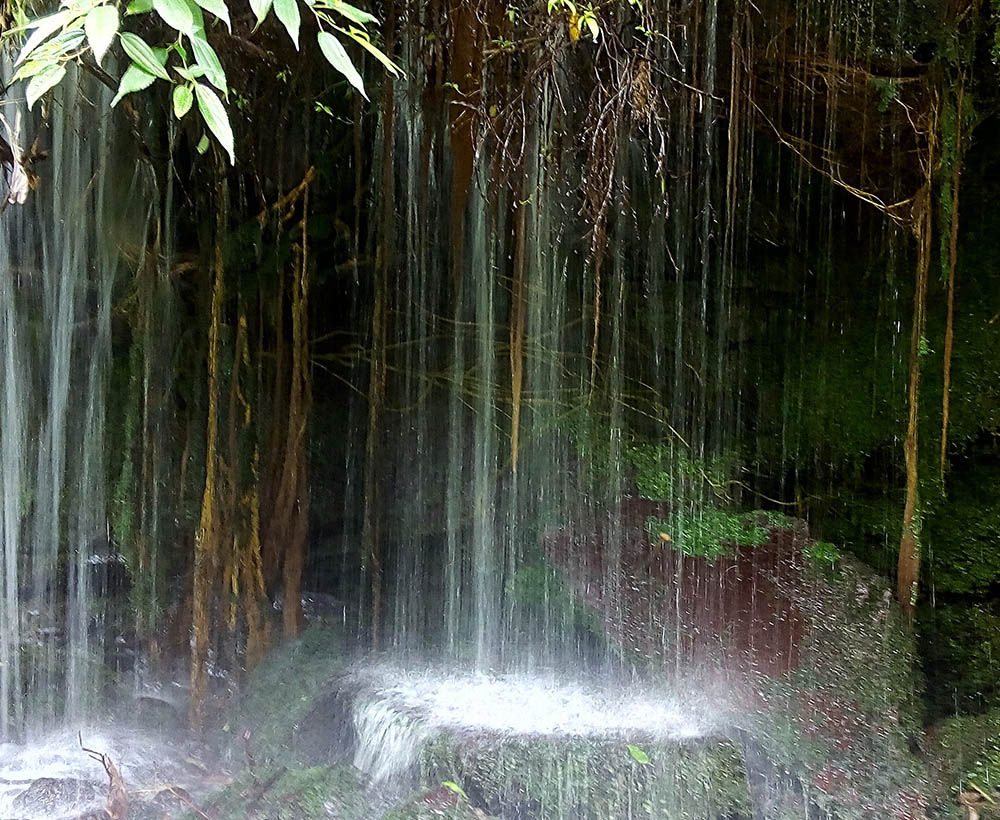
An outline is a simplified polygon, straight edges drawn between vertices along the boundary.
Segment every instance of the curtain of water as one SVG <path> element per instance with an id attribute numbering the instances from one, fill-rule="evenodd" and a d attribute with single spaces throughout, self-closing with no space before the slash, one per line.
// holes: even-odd
<path id="1" fill-rule="evenodd" d="M 46 130 L 51 158 L 42 181 L 23 206 L 9 206 L 0 217 L 0 315 L 2 319 L 3 400 L 0 406 L 0 456 L 2 491 L 3 602 L 0 626 L 0 727 L 5 738 L 43 730 L 62 717 L 76 719 L 87 713 L 102 682 L 99 671 L 102 609 L 90 596 L 90 578 L 112 559 L 105 513 L 104 458 L 105 396 L 110 353 L 111 291 L 118 264 L 116 243 L 127 225 L 109 217 L 124 204 L 113 200 L 113 175 L 108 172 L 113 143 L 105 120 L 93 117 L 93 103 L 73 80 L 57 93 L 50 106 Z M 5 106 L 6 117 L 31 126 L 29 134 L 38 134 L 42 125 L 15 101 Z M 101 89 L 89 91 L 103 100 Z"/>
<path id="2" fill-rule="evenodd" d="M 419 29 L 401 26 L 401 50 L 411 69 L 394 93 L 392 194 L 400 205 L 394 225 L 396 266 L 389 278 L 387 394 L 379 437 L 379 510 L 386 561 L 386 645 L 415 649 L 437 646 L 484 669 L 513 662 L 551 662 L 558 652 L 585 653 L 564 598 L 545 574 L 539 544 L 545 528 L 567 525 L 591 532 L 631 492 L 625 455 L 636 434 L 665 444 L 676 463 L 711 458 L 733 443 L 737 397 L 726 388 L 732 353 L 727 330 L 733 306 L 719 220 L 727 208 L 717 76 L 719 15 L 715 2 L 666 10 L 657 18 L 670 38 L 651 41 L 646 54 L 617 54 L 597 67 L 592 81 L 573 55 L 556 56 L 504 112 L 478 116 L 475 169 L 464 206 L 462 255 L 448 243 L 452 179 L 447 122 L 426 106 L 426 74 Z M 599 235 L 581 215 L 581 182 L 590 167 L 600 171 L 607 199 Z M 487 93 L 506 94 L 502 70 L 487 63 L 477 81 Z M 701 497 L 673 505 L 679 529 L 701 509 Z M 537 580 L 543 604 L 527 612 L 520 597 L 528 580 Z M 608 585 L 618 584 L 617 559 L 606 564 Z M 358 464 L 365 442 L 357 440 L 347 463 Z M 607 144 L 592 146 L 586 129 L 592 126 Z M 617 518 L 611 514 L 608 542 L 615 549 Z M 350 413 L 361 418 L 365 402 L 359 397 Z M 460 288 L 455 289 L 451 271 L 460 271 Z"/>

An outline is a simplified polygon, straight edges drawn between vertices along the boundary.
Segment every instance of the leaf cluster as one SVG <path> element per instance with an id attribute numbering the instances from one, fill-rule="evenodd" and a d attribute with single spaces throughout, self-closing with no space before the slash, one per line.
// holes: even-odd
<path id="1" fill-rule="evenodd" d="M 91 56 L 99 67 L 116 40 L 128 61 L 111 104 L 113 108 L 128 94 L 144 91 L 159 81 L 171 84 L 173 115 L 180 121 L 196 106 L 203 123 L 235 164 L 236 152 L 227 104 L 230 89 L 224 67 L 209 39 L 206 27 L 205 11 L 231 30 L 231 12 L 226 0 L 132 0 L 123 12 L 113 0 L 63 0 L 59 11 L 30 21 L 10 33 L 27 36 L 15 62 L 17 69 L 12 80 L 27 80 L 26 97 L 29 108 L 65 78 L 68 64 Z M 378 24 L 376 17 L 342 0 L 302 0 L 306 10 L 316 19 L 316 43 L 327 61 L 367 98 L 362 79 L 341 40 L 351 41 L 375 57 L 393 76 L 400 73 L 395 63 L 373 43 L 367 27 Z M 259 28 L 272 10 L 298 50 L 301 19 L 300 0 L 249 0 Z M 154 17 L 163 22 L 170 33 L 165 42 L 151 42 L 124 25 L 134 19 L 136 30 L 152 30 L 143 22 Z M 202 154 L 210 144 L 205 133 L 197 147 Z"/>

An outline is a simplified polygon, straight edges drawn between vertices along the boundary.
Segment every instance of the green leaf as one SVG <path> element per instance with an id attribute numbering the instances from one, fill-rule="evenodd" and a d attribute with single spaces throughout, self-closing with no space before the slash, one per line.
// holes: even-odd
<path id="1" fill-rule="evenodd" d="M 66 74 L 65 66 L 53 64 L 37 74 L 30 81 L 26 90 L 26 97 L 29 110 L 31 110 L 38 99 L 54 86 L 58 84 Z"/>
<path id="2" fill-rule="evenodd" d="M 48 58 L 58 59 L 68 55 L 82 45 L 86 35 L 81 27 L 76 27 L 74 22 L 74 27 L 67 28 L 54 36 L 35 51 L 34 55 L 40 57 L 44 54 Z"/>
<path id="3" fill-rule="evenodd" d="M 249 0 L 251 8 L 256 17 L 256 24 L 255 28 L 260 25 L 267 16 L 272 6 L 272 0 Z"/>
<path id="4" fill-rule="evenodd" d="M 187 68 L 175 65 L 173 68 L 181 77 L 189 81 L 194 81 L 205 75 L 205 69 L 197 65 Z"/>
<path id="5" fill-rule="evenodd" d="M 191 108 L 193 101 L 193 93 L 190 87 L 186 85 L 178 85 L 174 87 L 172 98 L 174 113 L 178 120 L 182 119 Z"/>
<path id="6" fill-rule="evenodd" d="M 196 0 L 198 6 L 212 14 L 224 22 L 228 30 L 232 31 L 230 16 L 228 7 L 224 0 Z"/>
<path id="7" fill-rule="evenodd" d="M 193 36 L 189 37 L 194 53 L 196 63 L 203 71 L 208 81 L 224 94 L 228 91 L 226 75 L 219 59 L 215 51 L 205 38 L 203 31 L 196 31 Z"/>
<path id="8" fill-rule="evenodd" d="M 347 33 L 354 41 L 360 45 L 376 58 L 393 76 L 402 76 L 402 70 L 382 51 L 371 42 L 366 33 L 353 28 L 351 28 Z"/>
<path id="9" fill-rule="evenodd" d="M 34 49 L 15 74 L 13 80 L 25 79 L 37 75 L 47 67 L 63 64 L 71 53 L 81 45 L 85 37 L 83 30 L 78 28 L 71 28 L 57 34 Z"/>
<path id="10" fill-rule="evenodd" d="M 274 10 L 279 20 L 281 21 L 297 49 L 299 46 L 299 39 L 300 17 L 297 0 L 273 0 Z"/>
<path id="11" fill-rule="evenodd" d="M 207 150 L 210 145 L 209 139 L 207 135 L 203 134 L 196 147 L 198 154 L 203 155 Z"/>
<path id="12" fill-rule="evenodd" d="M 93 52 L 96 62 L 100 64 L 119 28 L 119 15 L 117 9 L 111 5 L 102 5 L 91 10 L 85 18 L 84 27 L 89 44 Z"/>
<path id="13" fill-rule="evenodd" d="M 133 0 L 126 6 L 126 15 L 133 15 L 151 12 L 153 8 L 152 0 Z"/>
<path id="14" fill-rule="evenodd" d="M 191 11 L 194 22 L 193 31 L 196 35 L 200 34 L 201 38 L 205 38 L 205 31 L 204 16 L 200 6 L 190 0 L 185 0 L 188 4 Z"/>
<path id="15" fill-rule="evenodd" d="M 369 24 L 378 24 L 378 19 L 369 13 L 357 8 L 352 5 L 341 0 L 331 0 L 330 5 L 331 10 L 335 11 L 357 24 L 363 27 Z"/>
<path id="16" fill-rule="evenodd" d="M 22 64 L 13 77 L 11 82 L 27 79 L 36 75 L 47 68 L 56 64 L 53 60 L 49 59 L 43 60 L 29 60 Z"/>
<path id="17" fill-rule="evenodd" d="M 640 748 L 631 744 L 626 744 L 629 754 L 634 761 L 642 765 L 649 765 L 651 761 L 647 753 Z"/>
<path id="18" fill-rule="evenodd" d="M 189 36 L 194 27 L 194 19 L 191 8 L 185 0 L 152 0 L 154 9 L 167 25 Z"/>
<path id="19" fill-rule="evenodd" d="M 138 36 L 130 32 L 122 32 L 119 36 L 123 48 L 128 56 L 132 59 L 135 64 L 148 73 L 165 80 L 170 80 L 169 75 L 148 44 Z"/>
<path id="20" fill-rule="evenodd" d="M 229 155 L 231 164 L 235 164 L 234 141 L 233 134 L 226 110 L 216 94 L 211 88 L 200 83 L 195 83 L 195 92 L 199 110 L 209 128 Z"/>
<path id="21" fill-rule="evenodd" d="M 156 77 L 135 63 L 132 63 L 126 70 L 121 79 L 118 91 L 111 103 L 111 107 L 115 107 L 120 100 L 125 96 L 130 93 L 143 90 L 148 87 L 155 81 Z"/>
<path id="22" fill-rule="evenodd" d="M 69 11 L 64 10 L 40 19 L 30 25 L 35 29 L 24 44 L 15 61 L 15 65 L 19 65 L 38 46 L 54 32 L 70 21 L 72 16 Z"/>
<path id="23" fill-rule="evenodd" d="M 468 796 L 462 787 L 454 781 L 443 781 L 441 785 L 464 799 L 468 799 Z"/>
<path id="24" fill-rule="evenodd" d="M 364 89 L 362 79 L 343 46 L 338 39 L 328 32 L 320 31 L 317 36 L 317 41 L 324 56 L 335 69 L 344 75 L 349 82 L 367 99 L 369 99 Z"/>

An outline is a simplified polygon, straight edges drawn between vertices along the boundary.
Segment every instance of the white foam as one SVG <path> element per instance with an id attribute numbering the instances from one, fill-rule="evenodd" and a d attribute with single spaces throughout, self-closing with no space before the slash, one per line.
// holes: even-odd
<path id="1" fill-rule="evenodd" d="M 543 675 L 489 675 L 428 669 L 416 671 L 388 664 L 376 664 L 355 674 L 361 692 L 354 704 L 354 721 L 360 742 L 354 764 L 377 780 L 389 780 L 414 764 L 424 741 L 434 732 L 443 730 L 457 734 L 485 734 L 497 736 L 564 736 L 602 738 L 641 738 L 665 741 L 691 739 L 710 735 L 717 729 L 719 716 L 705 700 L 620 683 L 566 679 Z"/>
<path id="2" fill-rule="evenodd" d="M 24 745 L 6 743 L 0 744 L 0 817 L 16 816 L 25 820 L 57 820 L 62 817 L 77 817 L 84 811 L 102 806 L 103 798 L 96 802 L 69 798 L 66 803 L 40 813 L 28 814 L 22 809 L 15 810 L 13 801 L 38 779 L 74 780 L 97 784 L 97 793 L 103 795 L 107 786 L 107 778 L 100 763 L 90 758 L 80 747 L 77 731 L 65 730 L 50 734 Z M 155 788 L 166 783 L 183 783 L 186 779 L 185 757 L 181 748 L 131 732 L 92 728 L 80 729 L 84 744 L 89 748 L 108 755 L 121 774 L 129 791 Z"/>

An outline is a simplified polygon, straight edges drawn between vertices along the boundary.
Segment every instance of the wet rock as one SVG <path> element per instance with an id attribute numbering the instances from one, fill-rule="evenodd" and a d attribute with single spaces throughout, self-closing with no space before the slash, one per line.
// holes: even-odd
<path id="1" fill-rule="evenodd" d="M 632 499 L 588 532 L 569 526 L 547 532 L 543 541 L 547 558 L 625 657 L 679 681 L 688 673 L 718 698 L 718 707 L 742 733 L 747 754 L 749 779 L 756 789 L 757 816 L 775 820 L 786 812 L 803 817 L 810 803 L 827 812 L 917 819 L 923 815 L 927 781 L 921 762 L 910 752 L 910 739 L 919 732 L 918 688 L 913 675 L 914 648 L 885 580 L 857 561 L 811 539 L 804 522 L 747 521 L 755 544 L 727 543 L 711 556 L 684 554 L 665 529 L 650 524 L 670 518 L 663 505 Z"/>
<path id="2" fill-rule="evenodd" d="M 177 708 L 163 699 L 147 696 L 136 698 L 134 705 L 135 719 L 138 727 L 155 732 L 180 735 L 186 731 L 186 723 Z"/>
<path id="3" fill-rule="evenodd" d="M 428 745 L 421 760 L 427 784 L 439 783 L 440 787 L 423 795 L 429 805 L 447 796 L 441 789 L 454 792 L 456 806 L 509 820 L 567 817 L 595 820 L 607 818 L 669 818 L 673 820 L 750 816 L 750 803 L 738 746 L 722 737 L 688 742 L 642 742 L 642 748 L 628 744 L 625 739 L 600 739 L 565 736 L 541 737 L 453 737 L 441 735 Z"/>
<path id="4" fill-rule="evenodd" d="M 324 817 L 339 820 L 371 820 L 382 815 L 385 809 L 376 796 L 367 794 L 359 773 L 347 766 L 301 767 L 272 766 L 244 772 L 226 788 L 201 804 L 203 811 L 217 820 L 246 820 L 250 818 L 280 818 L 284 820 L 319 820 Z"/>
<path id="5" fill-rule="evenodd" d="M 292 738 L 292 745 L 302 760 L 313 764 L 347 762 L 353 758 L 357 745 L 357 735 L 352 717 L 350 692 L 335 689 L 318 697 L 303 720 L 299 721 Z"/>
<path id="6" fill-rule="evenodd" d="M 74 778 L 39 778 L 13 800 L 13 810 L 24 817 L 48 818 L 76 817 L 90 809 L 98 809 L 106 799 L 107 785 Z"/>

